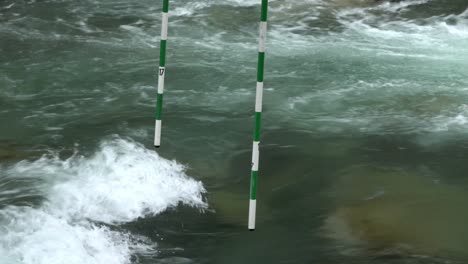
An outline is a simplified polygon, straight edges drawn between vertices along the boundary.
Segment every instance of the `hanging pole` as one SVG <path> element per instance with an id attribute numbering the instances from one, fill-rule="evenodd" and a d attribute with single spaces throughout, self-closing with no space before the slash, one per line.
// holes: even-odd
<path id="1" fill-rule="evenodd" d="M 261 15 L 259 33 L 259 46 L 258 55 L 257 78 L 256 92 L 255 113 L 255 124 L 253 140 L 252 157 L 251 183 L 250 188 L 249 216 L 248 221 L 248 227 L 251 231 L 255 230 L 256 210 L 257 182 L 258 178 L 259 158 L 259 149 L 261 125 L 261 119 L 262 107 L 264 71 L 265 53 L 266 42 L 267 26 L 268 0 L 262 0 L 261 7 Z"/>
<path id="2" fill-rule="evenodd" d="M 163 0 L 162 21 L 161 31 L 160 50 L 160 57 L 158 75 L 158 87 L 157 91 L 156 112 L 155 130 L 154 145 L 156 148 L 160 147 L 161 142 L 162 112 L 163 97 L 165 76 L 166 68 L 165 70 L 166 52 L 167 37 L 168 27 L 168 20 L 169 0 Z"/>

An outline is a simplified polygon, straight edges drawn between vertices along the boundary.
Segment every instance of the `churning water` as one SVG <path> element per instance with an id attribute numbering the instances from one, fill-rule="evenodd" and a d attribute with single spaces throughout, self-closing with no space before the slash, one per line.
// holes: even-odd
<path id="1" fill-rule="evenodd" d="M 255 87 L 259 0 L 227 0 L 171 1 L 164 114 L 163 145 L 157 152 L 152 149 L 161 11 L 161 1 L 85 0 L 0 0 L 0 264 L 248 263 L 465 263 L 468 258 L 468 209 L 468 162 L 468 0 L 417 0 L 395 1 L 351 0 L 271 0 L 265 80 L 263 136 L 258 198 L 258 231 L 246 233 L 246 228 Z"/>

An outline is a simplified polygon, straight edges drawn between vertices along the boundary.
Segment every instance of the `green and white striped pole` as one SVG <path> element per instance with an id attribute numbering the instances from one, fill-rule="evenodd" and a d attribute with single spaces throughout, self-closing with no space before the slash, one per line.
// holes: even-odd
<path id="1" fill-rule="evenodd" d="M 154 145 L 156 148 L 160 147 L 161 140 L 162 112 L 163 97 L 165 76 L 166 68 L 165 70 L 166 50 L 167 39 L 168 25 L 168 20 L 169 0 L 163 0 L 162 21 L 161 31 L 160 52 L 160 57 L 158 75 L 158 87 L 157 92 L 156 113 Z"/>
<path id="2" fill-rule="evenodd" d="M 258 55 L 257 78 L 256 92 L 255 115 L 255 125 L 253 141 L 252 160 L 251 182 L 250 191 L 249 216 L 248 221 L 248 227 L 251 231 L 255 230 L 256 208 L 256 202 L 257 186 L 259 162 L 259 145 L 260 141 L 261 119 L 262 105 L 263 91 L 264 69 L 265 53 L 267 29 L 268 0 L 262 0 L 261 7 L 261 17 L 259 33 L 259 50 Z"/>

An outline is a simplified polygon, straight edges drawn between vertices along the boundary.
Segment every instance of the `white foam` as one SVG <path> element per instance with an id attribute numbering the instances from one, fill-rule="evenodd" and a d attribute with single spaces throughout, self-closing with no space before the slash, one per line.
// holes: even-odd
<path id="1" fill-rule="evenodd" d="M 12 8 L 15 4 L 16 3 L 12 3 L 12 4 L 2 7 L 1 9 L 8 9 Z"/>
<path id="2" fill-rule="evenodd" d="M 93 225 L 88 222 L 80 223 L 69 222 L 69 219 L 58 217 L 38 209 L 12 207 L 4 210 L 0 215 L 3 218 L 9 219 L 9 223 L 2 223 L 0 243 L 10 260 L 15 260 L 20 263 L 49 264 L 58 264 L 67 263 L 71 264 L 112 263 L 127 263 L 131 254 L 128 243 L 128 239 L 123 235 L 119 233 L 111 231 L 105 227 L 98 227 Z"/>
<path id="3" fill-rule="evenodd" d="M 307 22 L 318 18 L 322 10 L 315 8 L 321 6 L 317 3 L 308 4 L 304 1 L 297 1 L 289 4 L 283 3 L 274 8 L 279 13 L 273 12 L 273 16 L 278 15 L 277 19 L 283 17 L 287 17 L 292 13 L 300 18 L 288 23 L 284 26 L 279 23 L 271 23 L 269 30 L 269 48 L 272 53 L 285 53 L 290 56 L 296 49 L 298 53 L 310 52 L 317 49 L 309 47 L 312 45 L 321 47 L 325 45 L 343 46 L 350 48 L 361 49 L 366 48 L 373 54 L 378 47 L 379 55 L 406 56 L 417 58 L 459 60 L 460 55 L 464 55 L 464 47 L 466 47 L 468 33 L 466 19 L 468 10 L 459 15 L 437 16 L 411 20 L 395 18 L 391 13 L 402 13 L 412 6 L 426 4 L 431 0 L 415 0 L 392 3 L 385 1 L 381 4 L 362 7 L 348 3 L 349 7 L 337 10 L 335 14 L 338 22 L 347 29 L 343 31 L 329 31 L 327 35 L 320 37 L 302 33 L 314 31 L 313 25 Z M 298 14 L 297 8 L 303 12 L 308 15 Z"/>
<path id="4" fill-rule="evenodd" d="M 98 151 L 91 158 L 76 154 L 67 160 L 61 160 L 57 156 L 47 157 L 31 162 L 23 161 L 5 171 L 10 176 L 41 178 L 47 183 L 43 190 L 47 202 L 38 208 L 22 207 L 7 207 L 0 211 L 0 252 L 9 252 L 0 260 L 9 264 L 18 263 L 33 264 L 45 264 L 64 263 L 71 264 L 130 263 L 130 257 L 135 249 L 151 251 L 155 247 L 142 242 L 134 242 L 132 235 L 110 230 L 104 225 L 94 223 L 99 222 L 111 225 L 133 221 L 140 217 L 158 214 L 181 203 L 202 209 L 207 207 L 202 198 L 204 189 L 201 183 L 186 176 L 182 165 L 162 158 L 155 153 L 134 142 L 117 138 L 102 143 Z"/>
<path id="5" fill-rule="evenodd" d="M 170 10 L 170 15 L 181 16 L 192 16 L 200 10 L 207 8 L 214 5 L 224 5 L 239 6 L 243 7 L 260 5 L 262 1 L 256 0 L 226 0 L 222 1 L 216 0 L 210 0 L 201 2 L 199 1 L 194 1 L 189 3 L 185 3 L 181 6 L 174 8 L 174 10 Z M 269 0 L 270 5 L 272 2 L 276 2 L 279 0 Z"/>
<path id="6" fill-rule="evenodd" d="M 437 117 L 433 118 L 432 122 L 432 126 L 430 131 L 436 132 L 440 132 L 454 130 L 466 131 L 468 123 L 468 105 L 463 105 L 458 107 L 456 112 L 437 116 Z"/>
<path id="7" fill-rule="evenodd" d="M 406 1 L 397 2 L 393 2 L 385 1 L 377 6 L 375 7 L 370 8 L 370 9 L 383 10 L 389 12 L 400 12 L 405 11 L 408 7 L 416 5 L 420 5 L 425 4 L 431 1 L 432 0 L 414 0 L 410 1 L 406 0 Z"/>
<path id="8" fill-rule="evenodd" d="M 199 10 L 200 10 L 209 6 L 210 6 L 210 3 L 206 2 L 200 2 L 196 1 L 198 2 L 191 2 L 179 7 L 177 7 L 169 14 L 176 16 L 190 16 L 192 15 Z"/>
<path id="9" fill-rule="evenodd" d="M 355 33 L 367 35 L 374 40 L 382 38 L 386 41 L 390 39 L 399 39 L 414 45 L 425 44 L 429 47 L 438 47 L 447 48 L 455 41 L 464 41 L 468 33 L 466 21 L 466 15 L 468 10 L 461 14 L 457 15 L 439 16 L 410 20 L 396 20 L 392 19 L 389 21 L 385 15 L 376 15 L 371 11 L 378 10 L 389 12 L 402 12 L 412 5 L 420 5 L 431 1 L 429 0 L 416 0 L 414 1 L 404 1 L 396 3 L 385 2 L 375 7 L 346 9 L 336 13 L 337 17 L 340 22 L 345 25 Z M 447 20 L 455 21 L 456 23 L 447 24 Z"/>

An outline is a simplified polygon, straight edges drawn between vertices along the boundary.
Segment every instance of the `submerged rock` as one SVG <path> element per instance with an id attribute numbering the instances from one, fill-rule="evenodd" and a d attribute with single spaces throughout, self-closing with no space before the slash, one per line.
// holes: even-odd
<path id="1" fill-rule="evenodd" d="M 280 206 L 286 206 L 290 202 L 295 201 L 299 202 L 304 200 L 302 194 L 304 186 L 315 186 L 313 187 L 306 187 L 308 192 L 312 188 L 319 186 L 321 179 L 317 177 L 318 171 L 333 170 L 333 166 L 340 167 L 355 161 L 351 156 L 361 146 L 357 141 L 347 138 L 334 138 L 311 140 L 299 132 L 289 136 L 288 142 L 293 145 L 283 145 L 262 151 L 260 165 L 261 163 L 257 192 L 258 196 L 257 217 L 257 222 L 275 220 L 282 215 L 274 215 L 274 211 Z M 237 226 L 246 226 L 248 213 L 249 201 L 250 171 L 248 170 L 251 156 L 250 152 L 243 152 L 230 160 L 230 177 L 238 179 L 238 183 L 227 187 L 209 191 L 208 196 L 208 202 L 219 220 L 225 224 Z M 286 134 L 276 132 L 274 136 L 278 138 L 288 138 Z M 310 149 L 314 153 L 311 159 Z M 295 151 L 291 152 L 292 147 Z"/>
<path id="2" fill-rule="evenodd" d="M 217 191 L 209 194 L 207 199 L 210 201 L 210 205 L 215 211 L 217 217 L 222 223 L 230 225 L 239 226 L 247 226 L 249 202 L 249 196 L 243 193 L 234 192 L 226 191 Z M 265 203 L 263 203 L 257 207 L 257 223 L 270 220 L 271 216 L 270 208 L 267 208 Z"/>
<path id="3" fill-rule="evenodd" d="M 0 163 L 6 161 L 10 161 L 26 159 L 29 155 L 16 144 L 9 142 L 0 141 Z"/>
<path id="4" fill-rule="evenodd" d="M 468 191 L 441 183 L 435 179 L 418 175 L 395 169 L 381 169 L 369 167 L 360 167 L 346 171 L 339 179 L 333 190 L 336 201 L 336 208 L 325 221 L 324 230 L 327 236 L 333 238 L 346 252 L 365 252 L 378 255 L 416 255 L 447 258 L 462 260 L 468 260 L 468 211 L 466 207 L 468 200 Z"/>

